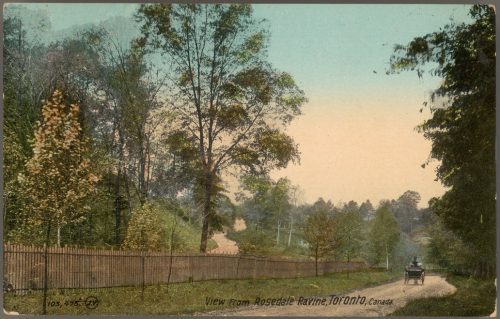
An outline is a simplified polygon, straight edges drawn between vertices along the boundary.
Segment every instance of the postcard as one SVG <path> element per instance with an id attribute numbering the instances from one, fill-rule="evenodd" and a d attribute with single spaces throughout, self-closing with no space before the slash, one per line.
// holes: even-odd
<path id="1" fill-rule="evenodd" d="M 311 316 L 333 317 L 428 316 L 496 316 L 496 173 L 495 162 L 496 107 L 496 6 L 484 4 L 381 4 L 145 3 L 6 3 L 3 8 L 3 312 L 12 315 Z"/>

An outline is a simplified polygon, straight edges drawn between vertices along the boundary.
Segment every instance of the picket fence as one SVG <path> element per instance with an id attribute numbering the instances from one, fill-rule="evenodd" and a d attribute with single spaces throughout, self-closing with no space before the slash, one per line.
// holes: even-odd
<path id="1" fill-rule="evenodd" d="M 220 279 L 285 278 L 315 276 L 315 261 L 238 255 L 208 254 L 170 254 L 166 251 L 157 252 L 147 251 L 106 250 L 68 247 L 48 247 L 47 251 L 48 289 L 104 288 L 158 284 L 169 282 L 182 282 Z M 6 243 L 4 247 L 4 289 L 6 281 L 18 293 L 43 290 L 45 275 L 45 256 L 43 247 L 25 246 Z M 341 262 L 325 261 L 318 264 L 318 274 L 360 270 L 369 267 L 363 262 Z"/>

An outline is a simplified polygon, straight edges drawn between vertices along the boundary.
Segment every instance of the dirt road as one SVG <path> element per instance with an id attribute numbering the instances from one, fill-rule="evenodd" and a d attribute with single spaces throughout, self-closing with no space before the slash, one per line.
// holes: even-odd
<path id="1" fill-rule="evenodd" d="M 212 238 L 217 244 L 217 248 L 211 250 L 207 253 L 214 254 L 237 254 L 238 252 L 238 247 L 235 242 L 227 238 L 226 237 L 224 233 L 216 233 L 212 236 L 211 240 Z"/>
<path id="2" fill-rule="evenodd" d="M 220 232 L 214 234 L 211 239 L 212 239 L 216 242 L 218 247 L 209 251 L 208 253 L 213 254 L 237 254 L 239 250 L 237 244 L 233 241 L 227 238 L 224 232 Z M 239 218 L 234 221 L 233 229 L 236 231 L 241 231 L 246 229 L 246 224 L 244 220 Z"/>
<path id="3" fill-rule="evenodd" d="M 326 301 L 325 305 L 298 305 L 298 297 L 292 305 L 288 306 L 276 306 L 272 307 L 262 306 L 254 306 L 218 312 L 217 315 L 232 316 L 385 316 L 393 312 L 397 309 L 405 305 L 409 300 L 423 297 L 440 296 L 450 294 L 456 291 L 455 287 L 445 281 L 444 278 L 437 276 L 427 276 L 424 285 L 404 285 L 402 280 L 378 286 L 354 291 L 345 295 L 353 300 L 357 300 L 358 304 L 343 304 L 344 300 L 334 299 L 333 303 L 338 304 L 329 304 L 331 297 L 325 295 Z M 363 296 L 365 299 L 365 303 L 361 304 Z"/>

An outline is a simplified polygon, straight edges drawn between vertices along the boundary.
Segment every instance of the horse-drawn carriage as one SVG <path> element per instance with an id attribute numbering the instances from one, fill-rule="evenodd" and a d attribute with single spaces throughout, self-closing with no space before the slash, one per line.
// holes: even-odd
<path id="1" fill-rule="evenodd" d="M 415 256 L 413 260 L 405 269 L 404 284 L 408 284 L 408 282 L 412 279 L 414 280 L 414 284 L 417 284 L 420 279 L 421 284 L 423 285 L 425 278 L 425 270 L 420 262 L 418 262 L 416 257 Z"/>

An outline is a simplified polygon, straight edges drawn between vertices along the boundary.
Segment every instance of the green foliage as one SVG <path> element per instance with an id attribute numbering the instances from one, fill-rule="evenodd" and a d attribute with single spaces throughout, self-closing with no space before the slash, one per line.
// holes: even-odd
<path id="1" fill-rule="evenodd" d="M 457 288 L 457 292 L 449 296 L 417 299 L 411 301 L 403 307 L 395 311 L 391 316 L 397 316 L 401 317 L 406 316 L 443 317 L 466 317 L 470 316 L 479 317 L 489 316 L 495 309 L 496 289 L 492 279 L 484 280 L 469 277 L 448 275 L 446 280 Z"/>
<path id="2" fill-rule="evenodd" d="M 364 237 L 363 234 L 363 222 L 359 210 L 351 209 L 347 205 L 347 211 L 341 212 L 336 218 L 336 227 L 335 231 L 338 244 L 337 253 L 348 261 L 361 255 L 361 251 Z"/>
<path id="3" fill-rule="evenodd" d="M 399 241 L 400 237 L 400 233 L 398 223 L 390 212 L 388 204 L 384 204 L 376 211 L 374 220 L 371 223 L 370 230 L 368 235 L 370 248 L 370 253 L 369 258 L 371 264 L 378 264 L 391 256 Z"/>
<path id="4" fill-rule="evenodd" d="M 392 210 L 397 221 L 402 231 L 410 234 L 415 229 L 418 224 L 420 217 L 419 211 L 417 206 L 421 198 L 419 193 L 414 191 L 409 190 L 402 194 L 398 199 L 393 206 Z"/>
<path id="5" fill-rule="evenodd" d="M 332 254 L 337 247 L 338 243 L 336 241 L 336 222 L 326 209 L 317 209 L 307 219 L 305 223 L 303 232 L 304 238 L 308 243 L 311 254 L 315 258 L 316 262 L 320 258 Z"/>
<path id="6" fill-rule="evenodd" d="M 275 242 L 272 235 L 268 233 L 261 230 L 252 230 L 248 229 L 232 234 L 231 238 L 235 238 L 237 240 L 238 246 L 240 253 L 244 254 L 260 256 L 273 255 L 280 253 L 275 246 Z"/>
<path id="7" fill-rule="evenodd" d="M 362 203 L 359 208 L 360 213 L 363 218 L 366 218 L 371 217 L 375 210 L 374 210 L 373 206 L 369 200 L 366 200 L 368 201 Z"/>
<path id="8" fill-rule="evenodd" d="M 495 171 L 495 87 L 496 79 L 495 68 L 496 58 L 495 15 L 494 10 L 486 5 L 474 5 L 469 12 L 474 21 L 470 24 L 449 25 L 440 31 L 416 38 L 406 46 L 398 46 L 395 53 L 391 58 L 392 71 L 409 70 L 416 70 L 419 76 L 423 75 L 426 63 L 432 63 L 437 66 L 430 73 L 444 78 L 440 86 L 432 95 L 430 107 L 432 117 L 419 126 L 419 130 L 432 142 L 431 157 L 440 161 L 437 171 L 438 179 L 446 186 L 451 187 L 442 197 L 431 202 L 432 210 L 441 217 L 448 228 L 470 245 L 475 254 L 473 267 L 476 274 L 482 276 L 494 275 L 495 265 L 495 206 L 496 202 Z"/>
<path id="9" fill-rule="evenodd" d="M 26 212 L 24 221 L 32 228 L 43 227 L 47 228 L 47 242 L 50 238 L 50 227 L 60 228 L 66 225 L 81 220 L 90 209 L 89 199 L 95 192 L 95 185 L 100 178 L 93 173 L 88 152 L 89 140 L 81 136 L 81 127 L 78 120 L 79 112 L 79 105 L 73 104 L 66 106 L 63 101 L 63 94 L 59 91 L 55 91 L 52 97 L 42 108 L 43 121 L 37 125 L 33 147 L 33 155 L 26 165 L 26 172 L 18 175 L 21 193 Z M 58 236 L 58 245 L 61 240 Z"/>
<path id="10" fill-rule="evenodd" d="M 89 203 L 90 209 L 85 219 L 79 222 L 69 225 L 61 230 L 61 235 L 63 242 L 73 245 L 98 247 L 108 249 L 115 244 L 115 222 L 114 217 L 111 213 L 114 207 L 112 200 L 112 196 L 106 184 L 107 176 L 103 176 L 101 181 L 96 188 L 96 192 L 92 197 L 92 202 Z M 122 228 L 122 239 L 126 233 L 126 227 Z M 130 218 L 127 213 L 126 223 Z M 126 213 L 130 212 L 127 208 Z"/>
<path id="11" fill-rule="evenodd" d="M 65 305 L 64 301 L 75 300 L 88 294 L 88 290 L 67 290 L 62 294 L 54 291 L 49 300 L 59 301 L 62 306 L 48 308 L 49 314 L 110 315 L 120 314 L 137 315 L 169 315 L 176 316 L 184 314 L 191 314 L 221 309 L 221 306 L 207 306 L 205 303 L 208 292 L 224 299 L 253 300 L 257 297 L 262 299 L 292 296 L 318 296 L 332 294 L 341 295 L 363 287 L 372 286 L 386 282 L 395 277 L 395 274 L 384 272 L 353 272 L 348 278 L 342 273 L 336 273 L 318 277 L 295 278 L 287 279 L 237 280 L 214 280 L 186 283 L 171 284 L 167 292 L 166 285 L 157 285 L 147 286 L 144 292 L 144 301 L 141 300 L 141 287 L 130 287 L 103 289 L 99 289 L 92 292 L 100 301 L 99 306 L 95 309 Z M 5 293 L 5 309 L 9 311 L 16 311 L 23 314 L 41 314 L 41 294 L 14 295 Z M 223 307 L 231 307 L 227 301 Z"/>
<path id="12" fill-rule="evenodd" d="M 5 7 L 3 19 L 3 68 L 2 72 L 3 84 L 3 196 L 5 206 L 4 233 L 6 239 L 12 240 L 11 231 L 21 233 L 20 228 L 33 228 L 26 225 L 26 216 L 22 214 L 25 207 L 20 197 L 20 186 L 17 180 L 18 174 L 24 172 L 26 163 L 32 156 L 32 142 L 36 122 L 40 117 L 40 99 L 45 96 L 47 86 L 41 78 L 46 50 L 40 43 L 40 36 L 50 28 L 47 24 L 48 18 L 46 13 L 30 10 L 23 6 L 13 4 Z M 41 63 L 33 63 L 29 61 L 38 61 Z"/>
<path id="13" fill-rule="evenodd" d="M 164 248 L 169 249 L 170 247 L 170 239 L 171 231 L 175 228 L 172 244 L 173 252 L 195 252 L 199 251 L 200 234 L 199 229 L 199 224 L 194 216 L 190 216 L 192 208 L 186 203 L 179 200 L 166 199 L 160 200 L 149 201 L 153 208 L 159 216 L 161 220 L 161 226 L 164 230 Z M 211 249 L 218 247 L 214 242 L 210 240 L 207 246 Z"/>
<path id="14" fill-rule="evenodd" d="M 427 256 L 430 262 L 448 270 L 453 273 L 464 274 L 469 272 L 474 262 L 474 253 L 471 246 L 463 242 L 455 233 L 448 229 L 446 227 L 438 216 L 432 215 L 432 222 L 427 227 L 430 237 L 430 241 L 427 250 Z"/>
<path id="15" fill-rule="evenodd" d="M 289 194 L 291 187 L 290 181 L 284 177 L 274 182 L 268 175 L 260 176 L 248 174 L 241 178 L 241 184 L 244 191 L 250 194 L 250 198 L 243 193 L 239 194 L 240 200 L 243 200 L 242 207 L 242 213 L 246 221 L 250 224 L 258 228 L 268 230 L 273 229 L 279 223 L 281 224 L 288 220 L 291 207 Z"/>
<path id="16" fill-rule="evenodd" d="M 160 250 L 166 247 L 166 231 L 165 226 L 157 209 L 153 204 L 146 202 L 142 207 L 133 211 L 132 217 L 129 223 L 126 237 L 122 246 L 127 249 L 138 250 Z"/>
<path id="17" fill-rule="evenodd" d="M 267 40 L 267 31 L 252 16 L 252 7 L 247 4 L 143 4 L 135 17 L 141 25 L 142 36 L 134 42 L 136 47 L 159 52 L 167 57 L 172 64 L 169 75 L 173 80 L 170 100 L 179 124 L 172 132 L 171 144 L 177 147 L 182 160 L 195 168 L 197 176 L 194 180 L 203 212 L 201 251 L 205 251 L 211 220 L 216 218 L 214 207 L 221 188 L 216 185 L 220 183 L 222 174 L 230 167 L 253 173 L 266 173 L 273 168 L 286 166 L 288 162 L 298 158 L 297 146 L 291 138 L 276 129 L 276 125 L 286 125 L 296 116 L 305 100 L 304 94 L 295 83 L 290 75 L 273 69 L 265 60 L 265 51 Z"/>

